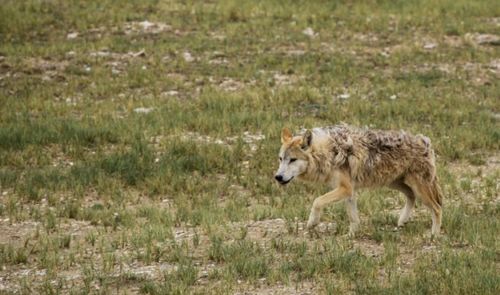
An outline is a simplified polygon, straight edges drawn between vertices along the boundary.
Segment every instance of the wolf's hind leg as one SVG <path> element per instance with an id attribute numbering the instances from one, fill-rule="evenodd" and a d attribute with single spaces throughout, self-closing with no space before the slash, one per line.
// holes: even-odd
<path id="1" fill-rule="evenodd" d="M 402 227 L 409 219 L 411 215 L 413 209 L 415 205 L 415 195 L 410 187 L 401 181 L 395 181 L 389 186 L 392 188 L 401 191 L 406 197 L 406 201 L 405 205 L 400 214 L 400 216 L 398 222 L 398 227 Z"/>
<path id="2" fill-rule="evenodd" d="M 432 228 L 431 232 L 434 237 L 440 234 L 441 221 L 442 213 L 442 194 L 440 189 L 437 183 L 437 179 L 432 180 L 431 182 L 425 181 L 415 176 L 405 178 L 405 183 L 410 186 L 413 192 L 422 200 L 423 204 L 427 206 L 430 210 L 432 215 Z"/>
<path id="3" fill-rule="evenodd" d="M 345 201 L 347 213 L 349 217 L 350 221 L 349 234 L 350 236 L 354 236 L 359 227 L 360 221 L 358 214 L 357 205 L 356 199 L 354 195 L 348 198 Z"/>

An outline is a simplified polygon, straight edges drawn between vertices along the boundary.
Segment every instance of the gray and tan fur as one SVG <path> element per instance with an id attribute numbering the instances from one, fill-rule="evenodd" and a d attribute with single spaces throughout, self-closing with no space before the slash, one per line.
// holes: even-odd
<path id="1" fill-rule="evenodd" d="M 412 135 L 403 131 L 386 131 L 361 129 L 345 125 L 339 125 L 323 128 L 315 128 L 295 137 L 289 130 L 284 128 L 281 135 L 282 145 L 279 153 L 280 165 L 275 177 L 278 182 L 285 184 L 296 178 L 316 182 L 321 182 L 330 185 L 333 190 L 314 200 L 307 225 L 308 228 L 313 228 L 319 223 L 321 211 L 327 204 L 346 199 L 346 207 L 350 222 L 350 234 L 354 234 L 359 225 L 359 221 L 354 190 L 360 188 L 377 187 L 386 186 L 403 192 L 406 197 L 406 203 L 400 215 L 398 226 L 403 226 L 409 219 L 417 196 L 429 208 L 432 214 L 432 235 L 438 235 L 440 230 L 442 211 L 442 194 L 437 181 L 434 152 L 431 146 L 429 138 L 422 135 Z"/>

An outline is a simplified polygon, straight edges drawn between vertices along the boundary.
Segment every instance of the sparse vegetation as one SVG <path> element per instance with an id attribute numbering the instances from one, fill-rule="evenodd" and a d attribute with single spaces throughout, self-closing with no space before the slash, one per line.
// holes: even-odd
<path id="1" fill-rule="evenodd" d="M 92 293 L 207 294 L 500 294 L 499 258 L 500 90 L 499 6 L 496 1 L 439 0 L 399 1 L 169 1 L 147 0 L 120 1 L 4 0 L 0 6 L 0 293 L 88 294 Z M 358 204 L 362 220 L 360 232 L 354 239 L 347 236 L 348 222 L 343 203 L 327 208 L 317 237 L 311 237 L 303 229 L 313 197 L 325 192 L 327 188 L 295 183 L 283 189 L 273 182 L 280 132 L 284 125 L 295 129 L 341 123 L 385 129 L 403 129 L 429 136 L 438 155 L 438 171 L 445 195 L 442 238 L 429 239 L 430 217 L 421 205 L 405 228 L 395 230 L 398 210 L 403 206 L 404 196 L 386 189 L 359 193 Z"/>

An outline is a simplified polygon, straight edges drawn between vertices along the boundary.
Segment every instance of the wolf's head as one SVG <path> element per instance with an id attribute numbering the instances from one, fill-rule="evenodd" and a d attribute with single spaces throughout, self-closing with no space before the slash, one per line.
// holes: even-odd
<path id="1" fill-rule="evenodd" d="M 281 139 L 282 145 L 279 154 L 279 160 L 280 164 L 277 172 L 275 178 L 280 184 L 284 185 L 291 181 L 294 178 L 301 175 L 307 171 L 309 160 L 308 154 L 310 153 L 310 148 L 312 137 L 312 133 L 309 129 L 302 136 L 293 136 L 289 129 L 283 128 L 281 135 Z"/>

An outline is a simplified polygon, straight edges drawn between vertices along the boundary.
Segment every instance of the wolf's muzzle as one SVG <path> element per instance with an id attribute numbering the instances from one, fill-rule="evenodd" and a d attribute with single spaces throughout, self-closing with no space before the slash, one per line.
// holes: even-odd
<path id="1" fill-rule="evenodd" d="M 290 179 L 286 180 L 284 180 L 282 175 L 275 175 L 275 179 L 281 184 L 284 185 L 291 181 L 293 178 L 292 176 Z"/>

